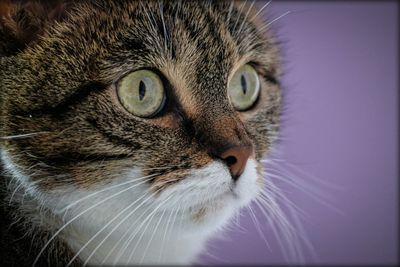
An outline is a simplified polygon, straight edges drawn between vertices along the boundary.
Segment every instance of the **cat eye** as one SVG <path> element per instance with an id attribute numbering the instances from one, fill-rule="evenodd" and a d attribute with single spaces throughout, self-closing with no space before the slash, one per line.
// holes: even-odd
<path id="1" fill-rule="evenodd" d="M 244 111 L 250 109 L 254 104 L 257 100 L 260 93 L 260 83 L 259 76 L 256 70 L 249 64 L 245 64 L 237 70 L 232 78 L 229 83 L 228 88 L 228 94 L 231 102 L 234 107 L 239 111 Z"/>
<path id="2" fill-rule="evenodd" d="M 123 78 L 121 80 L 118 84 L 117 91 L 119 100 L 125 109 L 136 116 L 146 118 L 152 117 L 162 110 L 166 101 L 166 96 L 162 80 L 157 74 L 149 70 L 139 70 L 129 74 Z"/>

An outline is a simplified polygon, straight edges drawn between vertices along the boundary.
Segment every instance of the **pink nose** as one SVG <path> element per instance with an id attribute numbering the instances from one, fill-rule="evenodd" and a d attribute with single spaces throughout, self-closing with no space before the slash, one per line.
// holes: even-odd
<path id="1" fill-rule="evenodd" d="M 246 165 L 248 159 L 253 152 L 253 147 L 251 146 L 235 146 L 237 147 L 232 147 L 226 150 L 222 153 L 220 154 L 220 158 L 224 160 L 228 166 L 233 179 L 236 181 L 243 172 Z"/>

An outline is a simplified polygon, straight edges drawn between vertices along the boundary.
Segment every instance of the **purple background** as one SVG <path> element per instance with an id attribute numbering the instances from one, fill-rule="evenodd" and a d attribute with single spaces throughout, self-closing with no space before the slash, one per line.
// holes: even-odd
<path id="1" fill-rule="evenodd" d="M 398 162 L 398 59 L 397 15 L 398 7 L 396 2 L 372 1 L 333 2 L 275 1 L 269 7 L 267 13 L 270 20 L 289 10 L 294 12 L 272 24 L 283 42 L 284 65 L 285 73 L 283 80 L 286 106 L 283 122 L 282 136 L 284 141 L 278 147 L 280 157 L 300 168 L 310 175 L 305 175 L 291 170 L 296 180 L 304 184 L 314 184 L 325 195 L 330 197 L 330 203 L 336 208 L 329 208 L 295 188 L 281 185 L 289 198 L 309 215 L 303 223 L 310 240 L 313 244 L 318 258 L 314 261 L 310 254 L 306 254 L 306 263 L 333 264 L 393 264 L 397 262 Z M 248 213 L 244 213 L 240 220 L 241 230 L 236 227 L 210 243 L 207 253 L 201 257 L 201 264 L 216 264 L 250 263 L 255 264 L 285 264 L 285 260 L 267 224 L 259 212 L 257 216 L 269 240 L 270 250 L 259 235 Z M 339 189 L 313 181 L 310 176 L 338 185 Z M 287 169 L 284 164 L 281 169 Z"/>

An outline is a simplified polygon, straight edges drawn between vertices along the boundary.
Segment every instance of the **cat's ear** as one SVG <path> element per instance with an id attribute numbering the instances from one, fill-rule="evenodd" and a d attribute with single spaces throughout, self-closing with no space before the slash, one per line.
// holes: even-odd
<path id="1" fill-rule="evenodd" d="M 44 31 L 46 27 L 47 27 L 56 21 L 63 21 L 67 16 L 67 10 L 71 5 L 66 3 L 61 3 L 58 1 L 48 1 L 47 3 L 44 1 L 0 1 L 0 56 L 7 56 L 14 55 L 18 53 L 34 43 Z"/>

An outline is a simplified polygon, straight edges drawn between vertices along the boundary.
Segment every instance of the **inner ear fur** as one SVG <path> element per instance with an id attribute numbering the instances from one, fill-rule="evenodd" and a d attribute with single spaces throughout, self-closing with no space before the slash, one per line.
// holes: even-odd
<path id="1" fill-rule="evenodd" d="M 0 56 L 11 56 L 16 54 L 23 50 L 37 41 L 40 35 L 42 35 L 45 30 L 45 28 L 57 21 L 61 21 L 67 18 L 67 10 L 71 4 L 66 1 L 0 1 Z"/>

